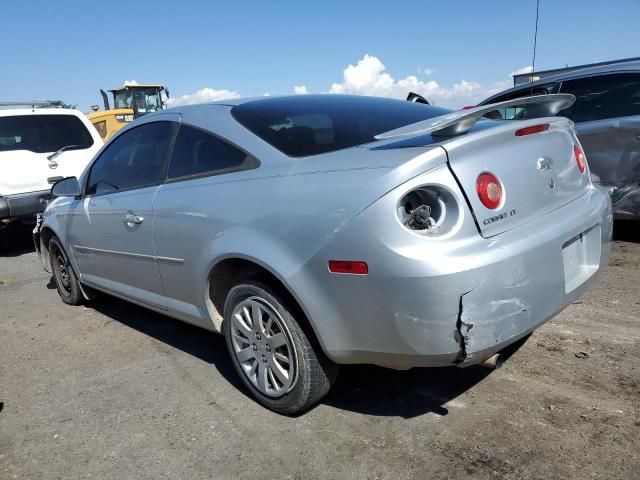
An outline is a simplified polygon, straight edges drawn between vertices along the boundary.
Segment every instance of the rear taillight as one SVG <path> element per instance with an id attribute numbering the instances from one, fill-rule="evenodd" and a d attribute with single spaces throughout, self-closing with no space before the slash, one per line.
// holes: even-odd
<path id="1" fill-rule="evenodd" d="M 366 262 L 358 261 L 344 261 L 330 260 L 328 263 L 328 268 L 331 273 L 349 274 L 362 275 L 366 275 L 368 272 L 368 266 Z"/>
<path id="2" fill-rule="evenodd" d="M 578 168 L 581 173 L 584 173 L 586 169 L 586 159 L 584 154 L 580 147 L 576 145 L 575 144 L 573 148 L 574 156 L 575 160 Z"/>
<path id="3" fill-rule="evenodd" d="M 503 191 L 501 184 L 494 174 L 487 172 L 483 172 L 478 177 L 476 181 L 476 190 L 480 200 L 484 206 L 490 209 L 495 209 L 499 207 L 502 201 Z"/>
<path id="4" fill-rule="evenodd" d="M 454 193 L 440 185 L 421 185 L 404 194 L 400 199 L 397 206 L 397 218 L 405 228 L 419 234 L 432 237 L 446 235 L 456 226 L 460 217 L 458 203 Z"/>
<path id="5" fill-rule="evenodd" d="M 540 124 L 537 125 L 526 127 L 516 130 L 515 136 L 519 137 L 538 133 L 549 130 L 550 126 L 549 124 Z"/>

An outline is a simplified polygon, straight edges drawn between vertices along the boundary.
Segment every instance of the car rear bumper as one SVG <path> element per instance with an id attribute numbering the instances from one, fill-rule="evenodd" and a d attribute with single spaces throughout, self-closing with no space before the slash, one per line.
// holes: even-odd
<path id="1" fill-rule="evenodd" d="M 406 368 L 422 366 L 471 365 L 482 361 L 528 334 L 564 309 L 585 291 L 608 262 L 612 227 L 611 203 L 607 194 L 593 188 L 586 194 L 564 207 L 490 239 L 477 236 L 452 247 L 444 242 L 428 251 L 422 248 L 384 244 L 373 234 L 358 244 L 359 257 L 348 257 L 369 262 L 369 275 L 329 275 L 328 281 L 320 282 L 314 299 L 301 299 L 328 356 L 337 363 L 366 363 L 395 368 Z M 356 220 L 349 230 L 364 229 L 382 216 L 374 214 L 373 218 Z M 341 244 L 353 243 L 354 238 L 342 239 Z M 326 258 L 322 258 L 323 265 L 317 266 L 326 270 Z"/>
<path id="2" fill-rule="evenodd" d="M 39 191 L 13 195 L 0 196 L 0 220 L 17 217 L 24 217 L 31 216 L 44 211 L 46 205 L 46 201 L 51 198 L 50 190 Z"/>

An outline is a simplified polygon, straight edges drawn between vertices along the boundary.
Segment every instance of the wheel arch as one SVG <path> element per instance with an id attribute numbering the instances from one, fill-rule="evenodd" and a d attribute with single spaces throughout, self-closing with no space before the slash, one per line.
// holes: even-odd
<path id="1" fill-rule="evenodd" d="M 221 332 L 224 312 L 224 304 L 231 288 L 244 280 L 258 280 L 263 282 L 283 296 L 290 306 L 295 309 L 296 319 L 312 340 L 318 342 L 322 349 L 326 353 L 323 343 L 303 303 L 282 275 L 257 258 L 244 254 L 234 254 L 230 253 L 216 260 L 209 270 L 206 288 L 207 295 L 206 302 L 208 312 L 216 330 Z"/>
<path id="2" fill-rule="evenodd" d="M 43 267 L 47 272 L 52 273 L 50 267 L 50 257 L 49 244 L 52 237 L 57 237 L 60 242 L 60 238 L 59 235 L 49 225 L 45 225 L 41 230 L 39 234 L 39 238 L 37 241 L 36 247 L 40 255 L 40 259 Z"/>

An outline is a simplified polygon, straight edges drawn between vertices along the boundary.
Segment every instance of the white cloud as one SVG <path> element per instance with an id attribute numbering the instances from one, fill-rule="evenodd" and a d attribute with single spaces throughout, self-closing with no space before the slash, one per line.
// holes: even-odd
<path id="1" fill-rule="evenodd" d="M 188 105 L 208 102 L 225 100 L 239 98 L 240 96 L 239 92 L 224 89 L 218 90 L 211 88 L 203 88 L 191 94 L 186 94 L 176 98 L 170 98 L 167 103 L 170 106 Z"/>
<path id="2" fill-rule="evenodd" d="M 519 69 L 503 77 L 488 85 L 483 85 L 476 81 L 463 79 L 448 86 L 443 86 L 433 79 L 423 81 L 413 74 L 397 80 L 386 71 L 386 67 L 378 57 L 366 54 L 354 65 L 348 65 L 343 71 L 342 82 L 332 84 L 328 93 L 367 95 L 405 99 L 411 90 L 427 98 L 431 103 L 452 108 L 460 108 L 467 105 L 474 105 L 488 97 L 513 86 L 511 75 L 530 72 L 533 67 L 527 66 Z M 192 93 L 169 99 L 168 106 L 176 106 L 239 98 L 241 95 L 235 90 L 204 88 Z M 418 67 L 418 75 L 430 76 L 438 71 L 435 69 Z M 306 85 L 294 85 L 293 94 L 309 94 Z M 138 84 L 133 80 L 124 84 Z M 262 95 L 269 96 L 269 92 Z"/>
<path id="3" fill-rule="evenodd" d="M 124 82 L 124 86 L 136 86 L 140 84 L 135 80 L 125 80 Z"/>
<path id="4" fill-rule="evenodd" d="M 514 71 L 510 74 L 511 76 L 523 74 L 530 73 L 533 71 L 533 67 L 531 66 L 526 66 Z"/>
<path id="5" fill-rule="evenodd" d="M 332 84 L 329 93 L 369 95 L 404 99 L 411 90 L 425 97 L 432 103 L 453 108 L 459 108 L 466 105 L 474 105 L 485 98 L 512 86 L 512 82 L 509 78 L 497 81 L 489 86 L 484 86 L 477 82 L 463 79 L 449 87 L 442 86 L 435 80 L 423 81 L 412 75 L 397 80 L 388 73 L 385 66 L 378 57 L 366 54 L 357 64 L 348 66 L 344 69 L 342 82 Z M 433 74 L 435 70 L 426 68 L 421 71 L 426 75 Z"/>

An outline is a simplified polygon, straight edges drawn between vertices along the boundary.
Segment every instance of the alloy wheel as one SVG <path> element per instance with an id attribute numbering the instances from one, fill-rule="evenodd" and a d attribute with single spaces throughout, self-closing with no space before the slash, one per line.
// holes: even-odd
<path id="1" fill-rule="evenodd" d="M 241 302 L 234 308 L 231 318 L 231 336 L 234 353 L 244 373 L 254 387 L 258 389 L 261 393 L 270 397 L 278 397 L 287 393 L 295 384 L 297 370 L 295 351 L 288 331 L 281 317 L 273 307 L 259 297 L 249 297 Z"/>

